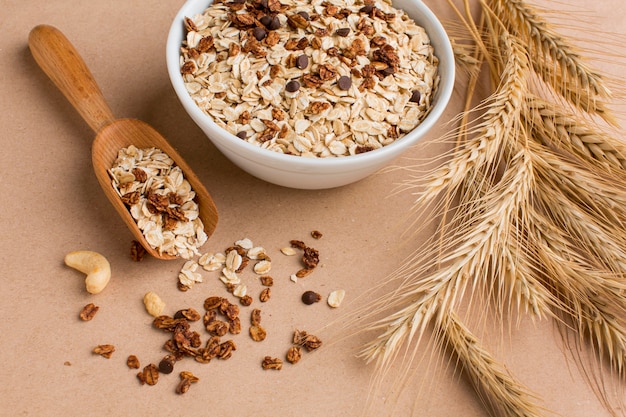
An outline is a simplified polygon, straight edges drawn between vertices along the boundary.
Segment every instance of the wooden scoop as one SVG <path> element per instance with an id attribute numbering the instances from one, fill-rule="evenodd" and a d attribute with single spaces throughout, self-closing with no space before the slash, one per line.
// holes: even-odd
<path id="1" fill-rule="evenodd" d="M 88 124 L 97 133 L 92 145 L 92 163 L 97 178 L 106 195 L 135 237 L 152 256 L 161 259 L 178 259 L 173 256 L 159 253 L 146 240 L 142 232 L 114 188 L 108 171 L 112 166 L 120 149 L 133 145 L 138 148 L 157 148 L 168 154 L 181 169 L 195 192 L 201 219 L 208 237 L 214 232 L 218 218 L 216 206 L 206 189 L 184 160 L 170 144 L 153 128 L 142 121 L 131 119 L 115 119 L 92 74 L 74 47 L 58 29 L 47 25 L 39 25 L 32 29 L 29 36 L 29 47 L 36 62 L 60 90 Z"/>

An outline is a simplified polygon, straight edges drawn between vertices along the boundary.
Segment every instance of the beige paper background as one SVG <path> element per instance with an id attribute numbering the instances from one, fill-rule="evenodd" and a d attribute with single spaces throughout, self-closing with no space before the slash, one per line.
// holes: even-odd
<path id="1" fill-rule="evenodd" d="M 409 251 L 398 238 L 413 195 L 390 193 L 407 174 L 401 171 L 384 172 L 339 190 L 309 191 L 286 189 L 264 183 L 244 173 L 221 156 L 185 114 L 169 84 L 163 57 L 168 27 L 182 1 L 27 1 L 3 0 L 0 18 L 0 120 L 2 148 L 0 152 L 2 209 L 0 216 L 1 305 L 0 336 L 3 362 L 0 366 L 0 416 L 120 415 L 162 416 L 357 416 L 369 398 L 372 407 L 364 413 L 373 416 L 481 416 L 486 414 L 465 380 L 449 370 L 432 373 L 436 363 L 415 365 L 416 378 L 401 393 L 394 389 L 370 391 L 374 368 L 354 355 L 370 335 L 325 339 L 341 330 L 342 315 L 354 309 L 356 296 L 391 273 Z M 189 306 L 202 311 L 202 302 L 208 295 L 226 295 L 215 274 L 205 274 L 206 281 L 185 293 L 176 290 L 177 273 L 184 261 L 129 260 L 130 235 L 100 190 L 90 165 L 90 142 L 94 134 L 35 64 L 27 48 L 28 31 L 39 23 L 53 24 L 62 30 L 85 58 L 116 115 L 141 119 L 156 127 L 179 150 L 212 193 L 221 215 L 217 230 L 203 250 L 218 252 L 244 236 L 267 248 L 275 260 L 273 298 L 261 307 L 269 339 L 254 344 L 244 333 L 233 338 L 239 347 L 231 360 L 201 365 L 189 359 L 177 364 L 176 371 L 189 370 L 201 378 L 184 397 L 174 394 L 178 376 L 166 375 L 153 387 L 139 385 L 134 372 L 125 366 L 126 356 L 136 354 L 143 364 L 160 361 L 167 334 L 154 330 L 141 302 L 144 292 L 155 291 L 166 301 L 170 313 Z M 504 343 L 497 343 L 497 331 L 486 342 L 517 378 L 543 399 L 542 405 L 567 417 L 608 415 L 574 365 L 565 360 L 559 338 L 550 322 L 533 323 L 526 319 L 506 333 Z M 104 292 L 96 296 L 85 293 L 81 275 L 63 265 L 64 254 L 81 248 L 103 252 L 112 263 L 113 279 Z M 623 35 L 626 14 L 622 0 L 591 1 L 579 0 L 549 5 L 576 10 L 577 16 L 600 30 Z M 294 366 L 285 366 L 281 372 L 262 371 L 259 364 L 264 355 L 284 356 L 293 330 L 297 328 L 319 334 L 326 346 Z M 292 239 L 302 239 L 321 252 L 322 265 L 314 274 L 294 285 L 287 277 L 297 268 L 297 259 L 283 257 L 278 251 Z M 306 288 L 326 294 L 337 287 L 347 290 L 347 304 L 333 311 L 322 303 L 306 307 L 298 299 Z M 395 163 L 405 166 L 416 163 L 407 158 L 433 159 L 441 151 L 435 146 L 419 146 Z M 118 349 L 110 360 L 91 354 L 92 347 L 104 343 L 114 344 Z M 92 322 L 80 322 L 78 312 L 91 301 L 101 308 Z M 445 1 L 428 0 L 427 4 L 445 21 L 452 17 Z M 443 120 L 448 120 L 461 109 L 462 89 L 460 85 Z M 443 125 L 424 140 L 430 143 L 447 129 Z M 309 238 L 315 228 L 325 235 L 319 242 Z M 601 62 L 603 67 L 620 72 L 616 62 Z M 247 276 L 252 290 L 259 292 L 250 272 Z M 393 381 L 401 370 L 392 369 L 389 380 Z"/>

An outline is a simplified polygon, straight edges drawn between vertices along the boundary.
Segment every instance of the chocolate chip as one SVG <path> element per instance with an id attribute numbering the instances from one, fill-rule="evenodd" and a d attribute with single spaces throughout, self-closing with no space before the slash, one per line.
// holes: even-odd
<path id="1" fill-rule="evenodd" d="M 304 304 L 310 305 L 320 301 L 321 299 L 321 295 L 313 291 L 305 291 L 302 295 L 301 299 Z"/>
<path id="2" fill-rule="evenodd" d="M 350 33 L 350 28 L 338 28 L 335 33 L 339 36 L 344 37 L 348 36 Z"/>
<path id="3" fill-rule="evenodd" d="M 253 29 L 253 34 L 255 38 L 259 41 L 263 40 L 267 35 L 267 31 L 262 27 L 258 26 Z"/>
<path id="4" fill-rule="evenodd" d="M 280 28 L 281 26 L 280 19 L 276 16 L 275 15 L 272 19 L 270 24 L 268 28 L 271 30 L 276 30 Z"/>
<path id="5" fill-rule="evenodd" d="M 174 369 L 175 357 L 172 355 L 166 355 L 160 362 L 158 368 L 159 372 L 165 374 L 170 374 L 173 370 Z"/>
<path id="6" fill-rule="evenodd" d="M 349 90 L 352 84 L 351 78 L 348 76 L 342 76 L 338 79 L 337 84 L 340 90 L 346 91 Z"/>
<path id="7" fill-rule="evenodd" d="M 410 102 L 419 103 L 420 99 L 421 99 L 421 95 L 420 91 L 416 90 L 413 90 L 410 100 L 409 100 Z"/>
<path id="8" fill-rule="evenodd" d="M 298 56 L 296 60 L 296 67 L 300 69 L 306 69 L 309 63 L 308 55 L 303 54 L 299 56 Z"/>
<path id="9" fill-rule="evenodd" d="M 389 66 L 381 71 L 384 76 L 386 76 L 391 75 L 395 73 L 395 69 L 393 67 Z"/>
<path id="10" fill-rule="evenodd" d="M 270 26 L 272 22 L 272 17 L 268 15 L 263 15 L 259 20 L 266 28 L 270 28 Z"/>
<path id="11" fill-rule="evenodd" d="M 306 21 L 310 21 L 310 15 L 305 11 L 301 11 L 297 13 L 297 14 L 303 17 Z"/>
<path id="12" fill-rule="evenodd" d="M 359 10 L 362 13 L 371 14 L 374 8 L 374 7 L 372 4 L 367 4 Z"/>
<path id="13" fill-rule="evenodd" d="M 289 81 L 286 85 L 285 88 L 287 92 L 294 92 L 298 91 L 300 87 L 300 83 L 298 81 L 292 80 L 293 81 Z"/>
<path id="14" fill-rule="evenodd" d="M 244 141 L 247 137 L 247 133 L 245 131 L 241 131 L 237 133 L 236 136 L 240 138 L 240 139 L 244 139 Z"/>

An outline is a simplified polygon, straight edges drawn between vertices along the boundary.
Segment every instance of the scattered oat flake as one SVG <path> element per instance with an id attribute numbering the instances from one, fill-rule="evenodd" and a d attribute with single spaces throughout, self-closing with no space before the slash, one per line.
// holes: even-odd
<path id="1" fill-rule="evenodd" d="M 288 256 L 292 256 L 296 254 L 297 253 L 295 249 L 291 247 L 284 247 L 279 250 L 285 255 Z"/>
<path id="2" fill-rule="evenodd" d="M 268 287 L 274 286 L 273 285 L 274 281 L 273 277 L 269 276 L 265 275 L 267 276 L 261 276 L 260 279 L 262 285 Z"/>
<path id="3" fill-rule="evenodd" d="M 99 309 L 100 308 L 92 303 L 88 303 L 90 304 L 85 305 L 81 311 L 79 315 L 80 319 L 84 321 L 88 321 L 92 320 Z"/>
<path id="4" fill-rule="evenodd" d="M 254 247 L 253 243 L 249 238 L 245 238 L 235 242 L 235 245 L 239 246 L 244 249 L 248 250 Z"/>
<path id="5" fill-rule="evenodd" d="M 245 306 L 249 306 L 252 304 L 253 300 L 253 298 L 249 295 L 246 294 L 240 298 L 240 301 L 241 305 Z"/>
<path id="6" fill-rule="evenodd" d="M 198 382 L 199 378 L 192 373 L 188 371 L 183 371 L 179 374 L 180 378 L 180 381 L 176 389 L 176 393 L 181 394 L 187 393 L 189 389 L 192 384 Z"/>
<path id="7" fill-rule="evenodd" d="M 259 298 L 261 302 L 266 302 L 270 299 L 271 295 L 271 290 L 268 286 L 268 288 L 264 288 L 261 292 Z"/>
<path id="8" fill-rule="evenodd" d="M 254 260 L 261 259 L 265 259 L 266 255 L 266 252 L 264 248 L 259 246 L 255 246 L 257 247 L 250 248 L 248 251 L 248 256 L 249 258 Z"/>
<path id="9" fill-rule="evenodd" d="M 262 275 L 266 274 L 271 271 L 271 266 L 272 266 L 271 262 L 266 260 L 264 260 L 257 262 L 254 266 L 254 272 L 260 275 Z"/>
<path id="10" fill-rule="evenodd" d="M 250 337 L 256 342 L 262 342 L 267 336 L 267 332 L 264 328 L 259 325 L 253 325 L 255 326 L 250 326 Z"/>
<path id="11" fill-rule="evenodd" d="M 159 374 L 158 367 L 152 363 L 144 367 L 143 372 L 140 373 L 141 377 L 138 376 L 143 383 L 147 384 L 152 386 L 157 384 L 159 378 Z"/>
<path id="12" fill-rule="evenodd" d="M 140 367 L 140 363 L 138 358 L 134 355 L 130 355 L 127 359 L 127 366 L 131 369 L 139 369 Z"/>
<path id="13" fill-rule="evenodd" d="M 299 346 L 291 346 L 286 355 L 286 357 L 287 361 L 293 364 L 299 362 L 302 356 L 302 348 Z"/>
<path id="14" fill-rule="evenodd" d="M 243 297 L 246 295 L 247 291 L 247 286 L 243 284 L 240 284 L 236 286 L 233 292 L 233 295 L 239 298 Z"/>
<path id="15" fill-rule="evenodd" d="M 232 250 L 227 253 L 226 258 L 225 267 L 229 270 L 233 271 L 237 271 L 241 265 L 243 260 L 242 256 L 238 254 L 236 250 Z"/>
<path id="16" fill-rule="evenodd" d="M 330 307 L 336 308 L 340 306 L 345 296 L 345 290 L 341 289 L 340 290 L 336 290 L 331 292 L 328 297 L 327 302 Z"/>

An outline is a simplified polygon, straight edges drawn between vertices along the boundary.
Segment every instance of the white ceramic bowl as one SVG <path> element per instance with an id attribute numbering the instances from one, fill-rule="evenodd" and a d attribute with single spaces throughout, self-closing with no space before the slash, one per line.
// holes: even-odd
<path id="1" fill-rule="evenodd" d="M 166 59 L 170 80 L 177 95 L 183 106 L 190 116 L 217 148 L 236 165 L 252 175 L 274 184 L 299 189 L 321 189 L 337 187 L 358 181 L 386 166 L 402 153 L 415 144 L 434 126 L 446 107 L 453 90 L 455 73 L 454 58 L 449 39 L 441 23 L 428 7 L 421 0 L 393 0 L 394 7 L 404 10 L 416 23 L 424 28 L 430 37 L 435 53 L 439 60 L 439 68 L 440 82 L 432 103 L 433 106 L 426 118 L 413 130 L 398 140 L 384 147 L 365 153 L 334 158 L 310 158 L 283 154 L 261 148 L 245 141 L 221 128 L 195 104 L 186 89 L 180 71 L 180 48 L 185 35 L 183 22 L 185 17 L 192 17 L 203 12 L 212 0 L 188 0 L 177 14 L 169 32 L 166 49 Z"/>

